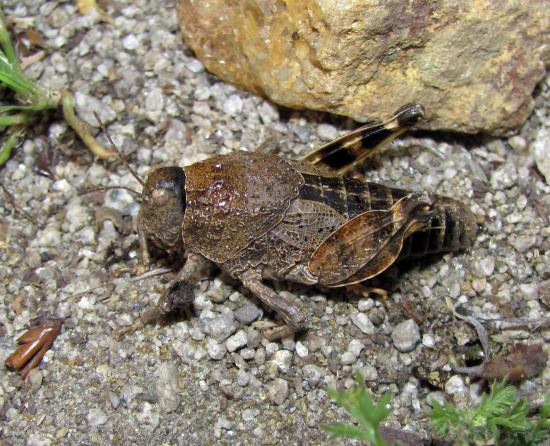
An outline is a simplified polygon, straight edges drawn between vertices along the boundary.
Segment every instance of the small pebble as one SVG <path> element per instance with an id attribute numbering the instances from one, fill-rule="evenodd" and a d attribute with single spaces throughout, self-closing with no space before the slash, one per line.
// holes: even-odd
<path id="1" fill-rule="evenodd" d="M 376 330 L 373 324 L 367 315 L 363 313 L 356 313 L 351 316 L 352 322 L 360 329 L 362 333 L 369 335 L 374 334 Z"/>
<path id="2" fill-rule="evenodd" d="M 255 356 L 256 351 L 252 348 L 243 348 L 240 352 L 240 356 L 244 359 L 246 360 L 250 360 L 254 358 Z"/>
<path id="3" fill-rule="evenodd" d="M 357 359 L 357 356 L 353 353 L 349 351 L 347 351 L 343 353 L 341 357 L 341 363 L 344 365 L 349 365 L 355 363 Z"/>
<path id="4" fill-rule="evenodd" d="M 359 356 L 364 347 L 364 345 L 362 341 L 356 339 L 352 339 L 349 344 L 347 350 L 349 352 L 353 353 L 356 357 Z"/>
<path id="5" fill-rule="evenodd" d="M 140 42 L 134 34 L 129 34 L 122 39 L 122 44 L 125 49 L 130 50 L 132 51 L 136 49 L 140 46 Z"/>
<path id="6" fill-rule="evenodd" d="M 298 341 L 297 343 L 296 341 L 295 348 L 296 354 L 301 358 L 305 358 L 308 356 L 309 352 L 307 346 L 300 341 Z"/>
<path id="7" fill-rule="evenodd" d="M 415 321 L 411 319 L 409 319 L 397 325 L 392 332 L 391 336 L 395 347 L 401 352 L 409 352 L 413 350 L 421 339 L 419 329 Z"/>
<path id="8" fill-rule="evenodd" d="M 291 351 L 285 350 L 280 350 L 275 352 L 271 360 L 277 367 L 281 372 L 285 373 L 289 370 L 292 360 L 293 355 Z"/>
<path id="9" fill-rule="evenodd" d="M 330 141 L 338 137 L 338 130 L 333 126 L 329 124 L 324 123 L 317 126 L 317 133 L 319 137 L 320 138 L 326 141 Z"/>
<path id="10" fill-rule="evenodd" d="M 287 381 L 281 378 L 276 378 L 269 386 L 267 391 L 268 399 L 276 405 L 280 405 L 284 403 L 288 396 L 289 392 L 289 386 Z"/>
<path id="11" fill-rule="evenodd" d="M 473 272 L 479 277 L 488 277 L 492 275 L 495 269 L 495 261 L 494 257 L 489 256 L 478 260 L 473 263 Z"/>
<path id="12" fill-rule="evenodd" d="M 262 312 L 257 306 L 250 302 L 249 302 L 234 311 L 234 315 L 236 320 L 245 324 L 250 324 L 262 316 Z"/>
<path id="13" fill-rule="evenodd" d="M 244 370 L 242 369 L 240 369 L 237 374 L 237 384 L 242 387 L 243 387 L 249 384 L 250 378 L 249 374 Z"/>
<path id="14" fill-rule="evenodd" d="M 309 383 L 311 387 L 315 387 L 319 382 L 324 373 L 322 368 L 314 364 L 306 364 L 302 369 L 303 376 Z"/>
<path id="15" fill-rule="evenodd" d="M 434 348 L 435 346 L 435 340 L 432 335 L 425 333 L 422 337 L 422 345 L 428 348 Z"/>
<path id="16" fill-rule="evenodd" d="M 180 403 L 181 396 L 178 393 L 178 369 L 174 363 L 161 362 L 159 365 L 155 375 L 155 387 L 158 400 L 159 406 L 164 412 L 171 412 L 176 410 Z"/>
<path id="17" fill-rule="evenodd" d="M 229 98 L 224 101 L 223 106 L 223 111 L 231 116 L 235 116 L 241 113 L 243 106 L 243 102 L 240 96 L 234 94 L 234 95 L 229 96 Z"/>
<path id="18" fill-rule="evenodd" d="M 467 394 L 467 389 L 461 376 L 455 375 L 449 378 L 445 384 L 445 392 L 453 396 L 456 400 L 460 400 L 464 398 Z"/>
<path id="19" fill-rule="evenodd" d="M 42 384 L 43 378 L 42 372 L 38 369 L 35 368 L 30 371 L 26 379 L 26 383 L 29 385 L 31 392 L 35 392 L 40 388 Z"/>
<path id="20" fill-rule="evenodd" d="M 142 408 L 140 412 L 137 416 L 137 420 L 142 423 L 149 432 L 153 432 L 160 424 L 160 414 L 153 404 L 148 402 L 144 402 Z"/>
<path id="21" fill-rule="evenodd" d="M 247 343 L 247 335 L 244 330 L 240 330 L 234 335 L 228 338 L 225 343 L 226 348 L 229 352 L 233 352 L 246 345 Z"/>
<path id="22" fill-rule="evenodd" d="M 99 408 L 92 408 L 88 413 L 86 417 L 89 426 L 91 427 L 95 427 L 103 424 L 107 421 L 107 417 L 103 410 Z"/>
<path id="23" fill-rule="evenodd" d="M 269 342 L 265 347 L 267 356 L 271 356 L 276 353 L 279 349 L 279 344 L 274 342 Z"/>

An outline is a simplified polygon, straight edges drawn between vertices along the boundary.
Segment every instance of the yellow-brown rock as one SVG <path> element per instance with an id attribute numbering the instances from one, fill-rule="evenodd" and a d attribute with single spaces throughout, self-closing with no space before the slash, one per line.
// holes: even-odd
<path id="1" fill-rule="evenodd" d="M 178 7 L 179 19 L 184 39 L 208 69 L 223 79 L 265 96 L 277 103 L 290 107 L 329 111 L 361 120 L 386 117 L 406 102 L 421 102 L 428 112 L 427 128 L 474 132 L 505 133 L 521 124 L 531 111 L 533 89 L 541 78 L 550 59 L 550 8 L 548 0 L 480 0 L 464 1 L 442 0 L 282 0 L 180 0 Z"/>

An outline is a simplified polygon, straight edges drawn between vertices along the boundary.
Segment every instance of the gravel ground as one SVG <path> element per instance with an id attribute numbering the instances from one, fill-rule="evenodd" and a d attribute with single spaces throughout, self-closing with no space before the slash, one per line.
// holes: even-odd
<path id="1" fill-rule="evenodd" d="M 15 339 L 38 313 L 64 318 L 64 329 L 38 369 L 24 383 L 16 373 L 2 370 L 0 383 L 0 444 L 258 444 L 310 444 L 335 444 L 318 426 L 346 418 L 323 391 L 327 385 L 350 386 L 355 370 L 361 370 L 374 394 L 393 393 L 391 425 L 426 432 L 425 414 L 432 399 L 451 398 L 463 405 L 477 399 L 478 385 L 452 372 L 443 357 L 453 351 L 460 364 L 480 350 L 474 329 L 452 316 L 447 303 L 461 303 L 479 318 L 541 317 L 548 313 L 550 268 L 549 187 L 533 164 L 535 147 L 539 153 L 549 152 L 550 78 L 536 92 L 537 109 L 519 134 L 508 139 L 418 133 L 398 141 L 365 175 L 371 180 L 458 197 L 468 203 L 484 225 L 473 250 L 395 266 L 374 283 L 391 291 L 387 306 L 377 300 L 282 283 L 275 286 L 280 293 L 299 302 L 309 315 L 310 331 L 298 338 L 271 344 L 261 339 L 252 321 L 271 321 L 275 317 L 236 284 L 215 275 L 201 283 L 192 315 L 161 326 L 148 326 L 119 342 L 113 339 L 113 330 L 129 324 L 157 300 L 171 275 L 133 281 L 129 271 L 136 263 L 135 221 L 139 203 L 124 189 L 79 196 L 78 191 L 93 186 L 120 185 L 140 187 L 121 163 L 95 161 L 58 116 L 42 123 L 0 172 L 2 180 L 20 206 L 37 221 L 33 224 L 2 196 L 0 210 L 0 357 L 2 361 L 15 349 Z M 292 159 L 354 126 L 349 121 L 323 114 L 285 110 L 224 83 L 207 73 L 180 39 L 173 1 L 110 1 L 106 10 L 113 21 L 102 21 L 98 15 L 81 16 L 72 2 L 6 0 L 5 15 L 31 19 L 48 46 L 47 56 L 27 69 L 51 88 L 69 87 L 76 92 L 79 115 L 97 128 L 92 112 L 96 110 L 133 166 L 144 177 L 151 166 L 165 162 L 187 164 L 230 150 L 262 148 Z M 519 339 L 533 343 L 550 339 L 548 331 L 492 330 L 491 347 L 495 353 Z M 519 390 L 533 400 L 548 392 L 550 368 L 523 383 Z M 437 360 L 443 368 L 430 370 Z"/>

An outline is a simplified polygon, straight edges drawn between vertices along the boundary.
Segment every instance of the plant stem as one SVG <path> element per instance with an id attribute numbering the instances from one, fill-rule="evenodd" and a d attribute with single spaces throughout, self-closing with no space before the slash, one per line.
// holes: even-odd
<path id="1" fill-rule="evenodd" d="M 5 141 L 0 149 L 0 167 L 9 159 L 10 155 L 22 132 L 20 131 L 15 131 L 10 134 Z"/>
<path id="2" fill-rule="evenodd" d="M 94 137 L 90 132 L 85 123 L 77 117 L 74 111 L 74 102 L 72 93 L 66 91 L 62 93 L 62 107 L 65 120 L 69 125 L 78 135 L 92 153 L 102 159 L 112 158 L 118 156 L 115 152 L 106 149 L 96 141 Z"/>

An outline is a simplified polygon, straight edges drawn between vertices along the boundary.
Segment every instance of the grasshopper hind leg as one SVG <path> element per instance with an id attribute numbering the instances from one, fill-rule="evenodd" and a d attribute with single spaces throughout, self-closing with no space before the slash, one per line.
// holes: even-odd
<path id="1" fill-rule="evenodd" d="M 424 108 L 419 104 L 408 104 L 396 111 L 388 121 L 370 123 L 360 127 L 324 145 L 305 156 L 303 160 L 313 164 L 326 167 L 341 175 L 351 172 L 355 166 L 361 164 L 368 158 L 372 156 L 424 117 Z"/>
<path id="2" fill-rule="evenodd" d="M 261 275 L 256 273 L 246 273 L 239 277 L 243 285 L 259 298 L 264 304 L 279 314 L 284 321 L 286 325 L 269 330 L 263 333 L 265 338 L 272 341 L 286 337 L 304 329 L 307 327 L 307 318 L 301 309 L 297 306 L 289 302 L 269 287 L 262 282 Z"/>

